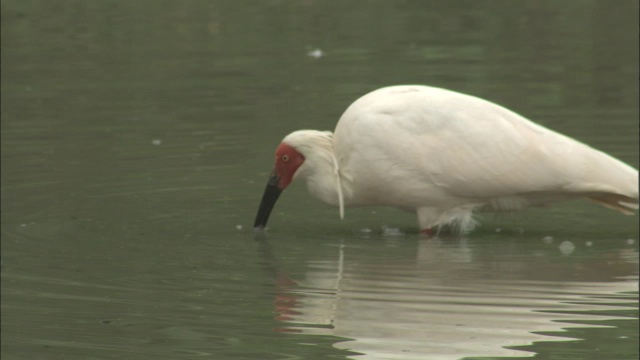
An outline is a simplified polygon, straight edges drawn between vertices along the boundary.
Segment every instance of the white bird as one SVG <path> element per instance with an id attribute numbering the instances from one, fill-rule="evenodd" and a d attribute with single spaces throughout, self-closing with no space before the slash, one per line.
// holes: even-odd
<path id="1" fill-rule="evenodd" d="M 325 203 L 339 207 L 341 219 L 344 215 L 344 207 L 381 205 L 395 207 L 416 213 L 421 231 L 429 234 L 435 227 L 450 226 L 465 234 L 477 224 L 471 215 L 474 210 L 515 211 L 527 207 L 584 197 L 626 214 L 634 214 L 638 207 L 638 171 L 625 163 L 589 146 L 537 124 L 505 108 L 483 99 L 435 87 L 406 85 L 381 88 L 363 96 L 350 105 L 339 120 L 334 133 L 328 131 L 298 130 L 286 136 L 275 151 L 275 166 L 266 188 L 256 218 L 255 229 L 264 228 L 278 196 L 295 179 L 305 179 L 310 193 Z"/>

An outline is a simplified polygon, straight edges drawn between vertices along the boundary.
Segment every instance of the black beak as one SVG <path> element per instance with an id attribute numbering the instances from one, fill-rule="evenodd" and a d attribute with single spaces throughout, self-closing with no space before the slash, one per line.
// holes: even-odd
<path id="1" fill-rule="evenodd" d="M 269 179 L 262 198 L 255 221 L 254 225 L 254 229 L 264 229 L 265 227 L 271 212 L 276 202 L 282 191 L 278 186 L 279 178 L 274 172 Z"/>

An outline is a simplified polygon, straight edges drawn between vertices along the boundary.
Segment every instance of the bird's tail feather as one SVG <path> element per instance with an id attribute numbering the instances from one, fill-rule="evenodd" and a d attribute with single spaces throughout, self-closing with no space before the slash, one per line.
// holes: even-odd
<path id="1" fill-rule="evenodd" d="M 610 193 L 601 193 L 594 195 L 588 196 L 588 200 L 589 199 L 602 205 L 608 208 L 616 210 L 626 215 L 634 215 L 636 210 L 638 210 L 639 206 L 638 199 L 636 199 L 622 195 Z"/>

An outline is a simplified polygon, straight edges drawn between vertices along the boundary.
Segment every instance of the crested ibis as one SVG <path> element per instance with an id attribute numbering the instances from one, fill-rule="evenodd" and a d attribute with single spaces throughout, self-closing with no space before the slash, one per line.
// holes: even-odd
<path id="1" fill-rule="evenodd" d="M 420 229 L 426 233 L 443 226 L 449 226 L 465 234 L 477 224 L 472 216 L 473 210 L 510 211 L 578 198 L 586 198 L 626 214 L 634 214 L 638 207 L 638 171 L 617 159 L 578 141 L 537 124 L 501 106 L 480 98 L 436 87 L 403 85 L 382 88 L 364 95 L 349 106 L 341 117 L 334 131 L 300 130 L 287 135 L 276 149 L 274 170 L 268 181 L 254 224 L 255 229 L 263 229 L 280 194 L 294 179 L 304 179 L 311 194 L 325 203 L 339 207 L 342 219 L 345 207 L 381 205 L 395 207 L 416 213 Z"/>

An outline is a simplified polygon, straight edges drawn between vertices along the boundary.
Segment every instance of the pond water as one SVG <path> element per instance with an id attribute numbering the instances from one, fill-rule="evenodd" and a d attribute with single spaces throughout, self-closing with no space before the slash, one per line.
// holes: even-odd
<path id="1" fill-rule="evenodd" d="M 638 3 L 634 1 L 261 1 L 2 1 L 2 225 L 2 359 L 459 359 L 463 358 L 630 359 L 638 358 L 638 217 L 621 215 L 583 200 L 509 215 L 481 215 L 481 227 L 469 235 L 428 238 L 419 235 L 414 215 L 386 208 L 347 209 L 345 221 L 339 221 L 338 211 L 311 198 L 302 184 L 294 184 L 282 196 L 273 213 L 267 236 L 255 236 L 251 227 L 278 142 L 290 131 L 305 128 L 331 130 L 349 103 L 374 88 L 396 84 L 429 84 L 476 95 L 506 106 L 542 124 L 586 142 L 638 168 Z"/>

